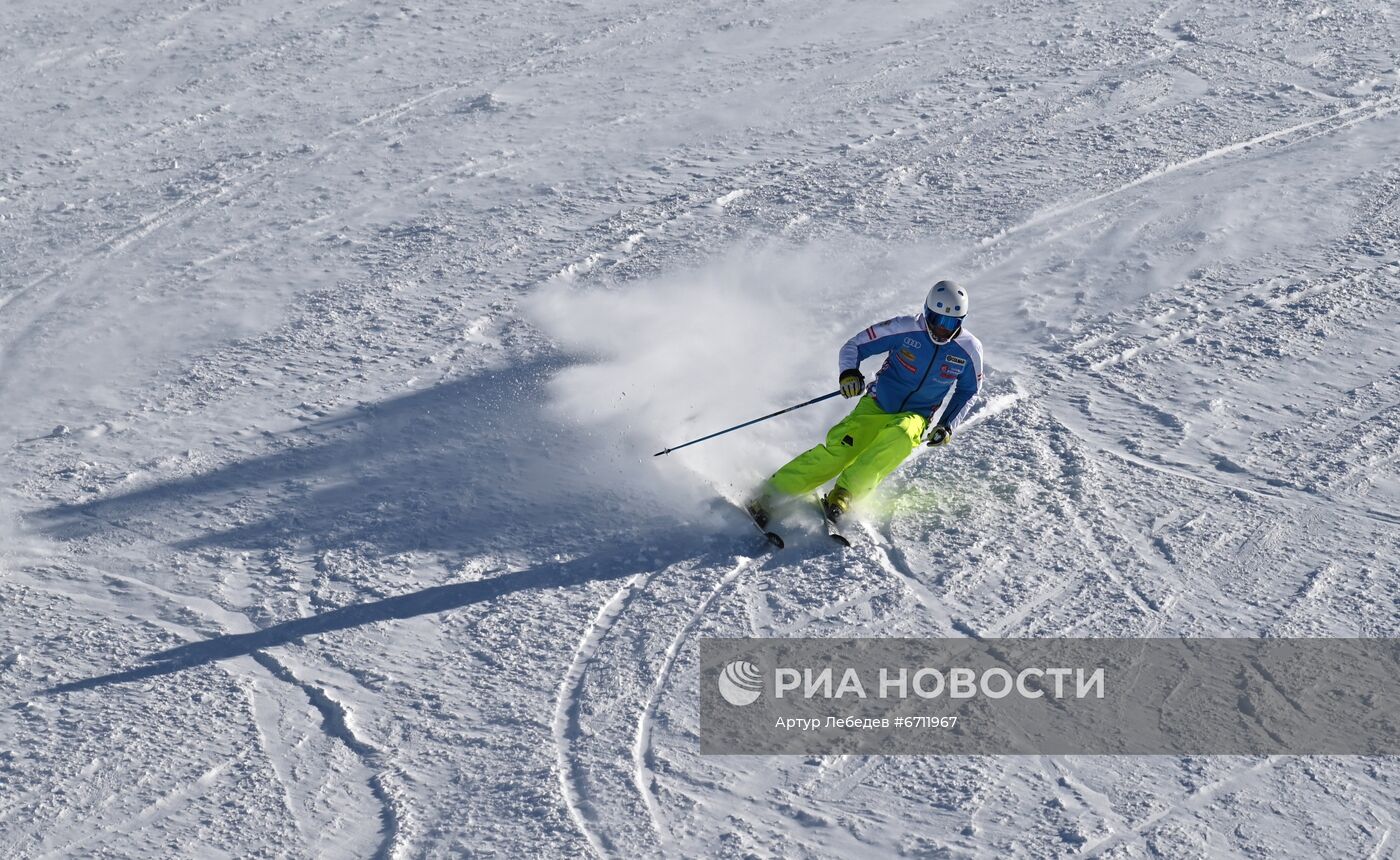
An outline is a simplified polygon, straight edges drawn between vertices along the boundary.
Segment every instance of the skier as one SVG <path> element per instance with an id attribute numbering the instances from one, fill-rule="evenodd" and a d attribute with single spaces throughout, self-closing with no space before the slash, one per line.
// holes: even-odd
<path id="1" fill-rule="evenodd" d="M 962 327 L 969 308 L 967 289 L 950 280 L 939 280 L 928 292 L 922 314 L 900 316 L 872 325 L 848 340 L 839 352 L 839 382 L 842 395 L 849 399 L 865 394 L 850 413 L 828 431 L 825 442 L 798 455 L 770 476 L 746 509 L 761 528 L 766 528 L 776 504 L 784 498 L 807 494 L 836 477 L 835 485 L 821 500 L 823 515 L 834 525 L 851 505 L 873 489 L 912 453 L 947 397 L 948 403 L 926 437 L 928 446 L 946 445 L 968 410 L 982 379 L 983 352 L 980 341 Z M 888 355 L 868 390 L 858 364 L 877 352 Z"/>

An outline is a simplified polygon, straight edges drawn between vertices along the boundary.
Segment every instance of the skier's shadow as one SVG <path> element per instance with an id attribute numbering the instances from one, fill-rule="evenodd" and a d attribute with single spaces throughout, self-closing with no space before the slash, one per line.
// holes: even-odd
<path id="1" fill-rule="evenodd" d="M 612 562 L 606 553 L 560 563 L 550 563 L 482 580 L 448 584 L 370 602 L 355 604 L 317 615 L 283 622 L 251 633 L 224 635 L 185 644 L 150 655 L 144 664 L 134 668 L 56 685 L 42 691 L 38 695 L 54 695 L 152 678 L 219 661 L 251 655 L 264 649 L 296 643 L 303 638 L 375 623 L 444 612 L 495 599 L 520 591 L 568 587 L 589 582 L 624 578 L 637 572 L 630 567 Z"/>
<path id="2" fill-rule="evenodd" d="M 121 530 L 147 536 L 176 549 L 228 548 L 238 550 L 288 548 L 304 553 L 359 546 L 377 557 L 410 551 L 463 555 L 546 549 L 552 554 L 588 548 L 584 534 L 621 525 L 642 525 L 654 511 L 626 495 L 637 487 L 618 487 L 617 474 L 636 463 L 612 462 L 578 430 L 560 426 L 544 414 L 545 382 L 563 365 L 562 361 L 525 361 L 506 370 L 470 376 L 311 421 L 279 434 L 268 434 L 260 447 L 276 450 L 204 472 L 81 503 L 57 505 L 30 513 L 26 519 L 51 537 L 69 541 Z"/>
<path id="3" fill-rule="evenodd" d="M 370 562 L 402 552 L 429 553 L 435 564 L 451 566 L 470 556 L 544 558 L 571 557 L 488 579 L 437 586 L 276 624 L 254 633 L 218 636 L 151 655 L 144 664 L 126 670 L 54 686 L 45 693 L 61 693 L 153 677 L 294 642 L 300 638 L 373 623 L 453 610 L 527 590 L 571 587 L 591 580 L 611 580 L 705 553 L 709 537 L 690 528 L 677 541 L 675 514 L 649 504 L 644 490 L 617 477 L 633 464 L 609 461 L 606 449 L 547 418 L 545 384 L 564 363 L 558 360 L 520 362 L 506 370 L 470 376 L 316 420 L 280 434 L 267 434 L 260 447 L 275 450 L 203 472 L 78 504 L 56 505 L 28 514 L 29 521 L 59 540 L 145 536 L 151 540 L 152 561 L 190 549 L 277 550 L 297 554 L 349 549 Z M 658 536 L 668 539 L 669 560 L 652 557 Z"/>

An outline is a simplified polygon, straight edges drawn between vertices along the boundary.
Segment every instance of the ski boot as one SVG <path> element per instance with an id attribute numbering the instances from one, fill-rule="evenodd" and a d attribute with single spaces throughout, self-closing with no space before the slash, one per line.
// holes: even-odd
<path id="1" fill-rule="evenodd" d="M 771 519 L 772 499 L 768 493 L 763 493 L 748 501 L 744 506 L 746 511 L 760 528 L 766 528 Z"/>
<path id="2" fill-rule="evenodd" d="M 824 516 L 833 523 L 837 523 L 850 507 L 852 498 L 850 492 L 843 488 L 838 486 L 832 489 L 821 501 Z"/>
<path id="3" fill-rule="evenodd" d="M 783 539 L 775 532 L 769 530 L 769 524 L 773 519 L 771 511 L 772 505 L 772 499 L 768 493 L 763 493 L 744 504 L 744 509 L 767 540 L 777 548 L 782 548 L 784 544 Z"/>
<path id="4" fill-rule="evenodd" d="M 846 490 L 838 486 L 833 488 L 825 497 L 818 496 L 817 498 L 828 536 L 844 547 L 850 547 L 850 540 L 842 533 L 839 521 L 849 508 L 852 500 L 851 494 Z"/>

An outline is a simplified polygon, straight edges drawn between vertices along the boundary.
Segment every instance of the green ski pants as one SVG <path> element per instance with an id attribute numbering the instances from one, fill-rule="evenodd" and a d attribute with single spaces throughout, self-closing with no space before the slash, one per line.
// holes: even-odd
<path id="1" fill-rule="evenodd" d="M 871 396 L 863 396 L 852 411 L 828 431 L 825 442 L 800 454 L 773 474 L 767 482 L 772 490 L 789 495 L 807 494 L 837 476 L 836 486 L 846 489 L 855 500 L 867 494 L 904 461 L 919 443 L 927 426 L 927 417 L 914 412 L 888 413 L 881 409 Z"/>

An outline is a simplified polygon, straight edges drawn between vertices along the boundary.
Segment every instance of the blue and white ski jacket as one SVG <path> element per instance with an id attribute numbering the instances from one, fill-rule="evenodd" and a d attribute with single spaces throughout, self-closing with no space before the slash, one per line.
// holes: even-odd
<path id="1" fill-rule="evenodd" d="M 983 350 L 979 339 L 964 330 L 948 344 L 935 344 L 926 329 L 923 314 L 900 316 L 870 326 L 847 341 L 840 350 L 840 371 L 858 370 L 861 360 L 878 353 L 889 353 L 867 391 L 886 412 L 917 412 L 932 420 L 951 388 L 953 393 L 943 414 L 943 422 L 951 429 L 957 429 L 979 389 L 983 374 Z"/>

